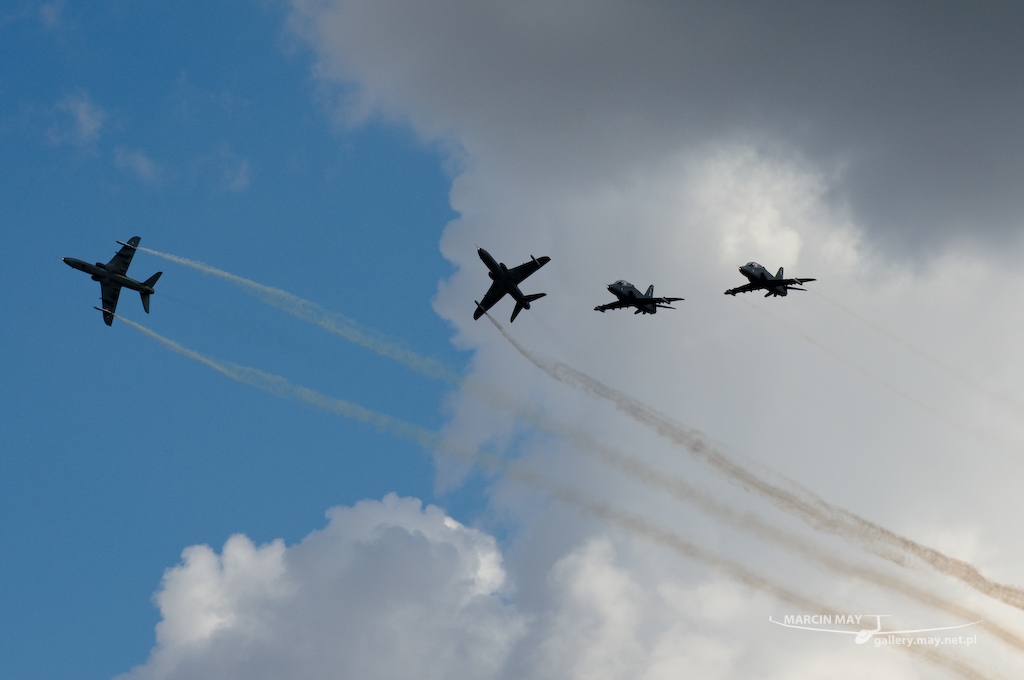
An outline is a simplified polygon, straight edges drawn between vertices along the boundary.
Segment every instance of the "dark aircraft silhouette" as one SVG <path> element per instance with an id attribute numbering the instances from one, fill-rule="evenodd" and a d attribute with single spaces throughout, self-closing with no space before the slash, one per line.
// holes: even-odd
<path id="1" fill-rule="evenodd" d="M 125 275 L 141 238 L 136 235 L 126 243 L 117 241 L 122 247 L 114 257 L 105 265 L 98 262 L 94 265 L 75 258 L 66 257 L 61 259 L 71 267 L 90 274 L 93 280 L 99 282 L 101 286 L 102 311 L 105 323 L 110 326 L 113 320 L 121 288 L 126 287 L 139 292 L 145 312 L 150 313 L 150 295 L 154 293 L 154 286 L 163 272 L 158 272 L 144 282 L 139 282 Z"/>
<path id="2" fill-rule="evenodd" d="M 806 282 L 815 281 L 815 278 L 783 278 L 783 267 L 779 269 L 776 275 L 772 276 L 763 266 L 755 262 L 749 262 L 745 265 L 740 266 L 739 271 L 751 282 L 745 285 L 727 290 L 725 294 L 734 296 L 738 293 L 743 293 L 758 290 L 767 290 L 765 297 L 774 296 L 786 296 L 788 290 L 807 290 L 796 286 Z"/>
<path id="3" fill-rule="evenodd" d="M 507 294 L 511 295 L 516 301 L 516 306 L 511 316 L 510 323 L 514 320 L 523 309 L 530 309 L 530 302 L 545 296 L 546 293 L 524 295 L 519 289 L 517 285 L 550 261 L 550 257 L 544 256 L 535 259 L 532 255 L 530 261 L 509 270 L 504 263 L 499 263 L 484 249 L 478 248 L 477 252 L 480 258 L 489 269 L 488 275 L 493 282 L 481 301 L 476 302 L 477 307 L 474 313 L 474 320 L 478 319 Z"/>
<path id="4" fill-rule="evenodd" d="M 637 288 L 627 281 L 621 280 L 607 286 L 608 290 L 618 298 L 616 302 L 595 306 L 595 311 L 604 312 L 608 310 L 636 307 L 634 314 L 655 314 L 658 308 L 673 309 L 668 303 L 684 300 L 680 298 L 654 297 L 654 285 L 650 286 L 645 293 L 641 294 Z"/>

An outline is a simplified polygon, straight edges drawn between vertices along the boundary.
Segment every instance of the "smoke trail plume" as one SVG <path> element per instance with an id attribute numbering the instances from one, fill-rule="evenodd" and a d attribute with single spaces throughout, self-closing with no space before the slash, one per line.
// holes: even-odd
<path id="1" fill-rule="evenodd" d="M 741 513 L 723 504 L 679 478 L 668 476 L 635 458 L 597 442 L 585 434 L 543 415 L 528 405 L 470 379 L 462 383 L 462 389 L 495 407 L 511 413 L 527 424 L 560 437 L 583 453 L 592 455 L 649 487 L 694 505 L 702 511 L 830 569 L 903 594 L 922 603 L 968 619 L 980 618 L 977 613 L 950 603 L 892 576 L 840 560 L 806 539 L 774 526 L 751 513 Z M 435 359 L 421 356 L 395 342 L 360 326 L 350 319 L 285 291 L 260 284 L 200 262 L 140 247 L 145 252 L 232 282 L 271 305 L 402 364 L 426 377 L 457 384 L 460 378 L 454 371 Z M 205 364 L 230 378 L 272 393 L 280 397 L 304 402 L 321 409 L 372 424 L 397 436 L 413 439 L 423 446 L 466 457 L 466 452 L 454 451 L 433 432 L 426 431 L 366 410 L 354 404 L 335 399 L 292 384 L 283 378 L 226 362 L 216 361 L 185 348 L 131 321 L 118 318 L 173 350 Z M 1024 649 L 1021 637 L 986 621 L 985 627 L 1002 640 L 1019 649 Z"/>
<path id="2" fill-rule="evenodd" d="M 260 284 L 256 282 L 227 272 L 198 261 L 188 259 L 138 246 L 141 251 L 228 281 L 253 294 L 265 302 L 302 320 L 316 325 L 349 341 L 372 350 L 378 354 L 394 360 L 429 378 L 442 380 L 452 384 L 458 384 L 462 378 L 458 373 L 438 360 L 421 356 L 394 340 L 386 338 L 361 326 L 353 320 L 339 313 L 329 311 L 317 304 L 282 290 Z"/>
<path id="3" fill-rule="evenodd" d="M 588 441 L 582 433 L 555 431 L 562 428 L 545 428 L 564 437 L 582 453 L 593 455 L 606 464 L 623 472 L 650 489 L 663 492 L 678 500 L 689 503 L 704 513 L 764 541 L 778 546 L 812 563 L 824 567 L 837 574 L 858 579 L 898 594 L 930 607 L 967 620 L 985 619 L 981 613 L 949 601 L 902 578 L 865 565 L 852 563 L 838 557 L 822 545 L 772 524 L 753 512 L 744 512 L 722 502 L 679 477 L 668 475 L 633 457 L 592 440 Z M 985 620 L 979 625 L 1016 650 L 1024 653 L 1024 637 L 991 621 Z"/>
<path id="4" fill-rule="evenodd" d="M 917 600 L 967 618 L 977 618 L 975 614 L 939 599 L 907 583 L 894 580 L 889 576 L 844 563 L 806 540 L 769 524 L 752 514 L 742 514 L 722 504 L 678 478 L 668 477 L 640 461 L 597 443 L 590 438 L 470 379 L 462 388 L 493 406 L 511 412 L 528 424 L 562 437 L 583 453 L 591 453 L 646 485 L 693 504 L 704 512 L 786 548 L 829 568 L 903 593 Z M 460 378 L 455 372 L 436 360 L 420 356 L 397 343 L 361 327 L 350 319 L 290 293 L 237 276 L 203 263 L 140 247 L 148 253 L 229 281 L 256 295 L 262 300 L 297 317 L 400 363 L 427 377 L 457 384 Z M 388 417 L 366 411 L 358 406 L 292 385 L 282 378 L 225 362 L 217 362 L 185 348 L 132 322 L 122 320 L 176 351 L 204 363 L 231 378 L 287 398 L 307 402 L 316 407 L 374 424 L 380 429 L 411 438 L 427 448 L 443 449 L 436 434 L 424 430 L 407 431 L 408 424 L 389 421 Z M 997 627 L 991 631 L 1009 644 L 1020 647 L 1020 639 L 1011 633 Z"/>
<path id="5" fill-rule="evenodd" d="M 741 299 L 740 301 L 801 338 L 805 341 L 844 365 L 940 420 L 1001 448 L 1009 448 L 1008 444 L 995 437 L 987 431 L 937 409 L 909 393 L 898 388 L 891 383 L 833 351 L 796 327 L 765 309 L 747 300 Z M 1014 447 L 1011 452 L 1016 453 L 1019 447 Z"/>
<path id="6" fill-rule="evenodd" d="M 261 389 L 282 399 L 301 402 L 319 409 L 375 426 L 379 430 L 400 438 L 414 441 L 425 447 L 456 455 L 492 471 L 503 471 L 518 481 L 596 518 L 609 520 L 625 531 L 659 544 L 749 587 L 809 611 L 839 611 L 839 608 L 814 600 L 764 578 L 743 565 L 721 557 L 686 540 L 670 530 L 654 525 L 644 518 L 587 499 L 582 495 L 514 462 L 508 462 L 479 450 L 459 446 L 431 431 L 344 400 L 337 399 L 293 383 L 282 377 L 229 362 L 211 358 L 189 349 L 139 324 L 116 315 L 118 319 L 173 351 L 203 364 L 233 380 Z M 910 647 L 900 647 L 934 664 L 970 680 L 986 677 L 969 665 L 932 650 L 921 650 Z"/>
<path id="7" fill-rule="evenodd" d="M 765 479 L 727 456 L 712 445 L 706 435 L 694 429 L 687 428 L 642 402 L 591 377 L 559 361 L 535 354 L 516 341 L 498 322 L 488 315 L 490 320 L 504 337 L 528 360 L 553 378 L 571 387 L 607 399 L 620 411 L 681 447 L 732 482 L 803 521 L 815 529 L 845 538 L 882 557 L 902 566 L 908 566 L 908 558 L 916 558 L 941 573 L 959 580 L 986 595 L 1024 611 L 1024 589 L 1017 586 L 999 583 L 984 577 L 973 565 L 897 534 L 838 506 L 832 505 L 816 494 L 790 480 L 785 480 L 793 489 L 786 489 Z"/>
<path id="8" fill-rule="evenodd" d="M 519 469 L 514 475 L 517 480 L 577 509 L 584 513 L 597 518 L 609 520 L 627 532 L 647 539 L 680 554 L 746 586 L 808 611 L 840 611 L 833 606 L 810 598 L 765 578 L 741 564 L 721 557 L 687 541 L 675 533 L 653 524 L 642 517 L 620 511 L 606 504 L 594 502 L 575 491 L 554 483 L 529 470 Z M 914 646 L 900 648 L 932 664 L 943 668 L 969 680 L 982 680 L 990 676 L 960 659 L 956 659 L 927 647 Z"/>
<path id="9" fill-rule="evenodd" d="M 119 320 L 160 343 L 171 350 L 205 365 L 235 381 L 255 387 L 287 400 L 302 402 L 319 409 L 374 426 L 379 430 L 401 438 L 414 441 L 425 447 L 443 450 L 460 455 L 451 445 L 435 433 L 347 401 L 333 398 L 308 388 L 297 385 L 284 378 L 255 369 L 208 357 L 185 347 L 141 325 L 115 314 Z"/>
<path id="10" fill-rule="evenodd" d="M 849 562 L 838 557 L 822 545 L 772 524 L 753 512 L 744 512 L 720 501 L 682 478 L 655 468 L 641 459 L 599 442 L 587 434 L 541 413 L 528 405 L 519 403 L 505 395 L 482 389 L 470 379 L 463 386 L 497 408 L 507 409 L 526 424 L 559 437 L 584 455 L 591 456 L 637 481 L 649 489 L 665 493 L 675 499 L 692 505 L 705 514 L 840 575 L 854 578 L 893 592 L 930 607 L 970 621 L 985 618 L 981 613 L 947 600 L 894 575 L 863 565 Z M 1024 637 L 991 621 L 985 620 L 979 625 L 1016 650 L 1024 652 Z"/>
<path id="11" fill-rule="evenodd" d="M 811 289 L 813 293 L 834 307 L 856 319 L 869 328 L 893 342 L 903 347 L 978 393 L 992 400 L 1021 412 L 1021 407 L 1019 403 L 1015 403 L 1005 395 L 996 392 L 990 389 L 918 347 L 891 332 L 867 318 L 832 299 L 818 291 Z"/>
<path id="12" fill-rule="evenodd" d="M 763 591 L 778 595 L 787 601 L 811 609 L 824 611 L 819 604 L 780 587 L 769 587 L 769 582 L 743 566 L 723 559 L 682 539 L 670 531 L 653 526 L 643 518 L 618 511 L 606 505 L 587 500 L 583 496 L 515 463 L 502 461 L 497 457 L 477 450 L 458 446 L 431 431 L 344 400 L 333 398 L 311 389 L 293 383 L 285 378 L 256 369 L 205 356 L 128 319 L 115 315 L 118 319 L 173 351 L 203 364 L 233 380 L 261 389 L 283 399 L 302 402 L 321 410 L 373 425 L 383 432 L 461 457 L 471 462 L 482 463 L 489 469 L 502 469 L 520 481 L 596 517 L 609 519 L 627 529 L 670 547 L 691 558 L 735 576 L 742 582 Z"/>

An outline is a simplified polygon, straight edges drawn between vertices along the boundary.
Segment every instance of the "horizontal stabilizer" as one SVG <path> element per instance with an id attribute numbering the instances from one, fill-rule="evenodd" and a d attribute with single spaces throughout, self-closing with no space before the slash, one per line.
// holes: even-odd
<path id="1" fill-rule="evenodd" d="M 145 313 L 149 314 L 150 310 L 150 294 L 142 292 L 140 294 Z"/>
<path id="2" fill-rule="evenodd" d="M 527 295 L 523 297 L 523 303 L 517 302 L 509 323 L 514 322 L 515 319 L 523 309 L 529 309 L 529 304 L 534 301 L 547 295 L 544 293 L 540 293 L 538 294 Z"/>
<path id="3" fill-rule="evenodd" d="M 153 288 L 158 280 L 161 276 L 163 272 L 157 272 L 142 284 L 150 288 Z"/>

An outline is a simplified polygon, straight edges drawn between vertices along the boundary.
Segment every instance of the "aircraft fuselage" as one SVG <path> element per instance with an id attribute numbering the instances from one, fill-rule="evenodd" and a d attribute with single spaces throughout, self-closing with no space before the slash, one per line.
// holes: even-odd
<path id="1" fill-rule="evenodd" d="M 507 267 L 502 263 L 497 262 L 487 251 L 482 248 L 478 248 L 478 254 L 480 258 L 489 269 L 488 275 L 491 280 L 503 286 L 505 291 L 524 309 L 530 309 L 529 302 L 509 275 Z"/>
<path id="2" fill-rule="evenodd" d="M 781 296 L 787 296 L 787 287 L 784 285 L 772 285 L 772 281 L 777 279 L 782 280 L 781 276 L 774 276 L 760 264 L 751 262 L 738 268 L 740 273 L 746 277 L 750 283 L 760 285 L 764 290 L 768 290 L 771 294 Z"/>
<path id="3" fill-rule="evenodd" d="M 141 293 L 150 295 L 155 292 L 153 288 L 126 276 L 111 272 L 101 263 L 91 264 L 76 258 L 64 257 L 62 261 L 73 268 L 91 275 L 92 279 L 102 283 L 106 282 L 110 284 L 131 289 Z"/>
<path id="4" fill-rule="evenodd" d="M 617 297 L 619 301 L 632 302 L 640 298 L 650 296 L 645 296 L 632 284 L 626 281 L 618 281 L 607 286 L 607 290 Z M 639 311 L 649 314 L 656 314 L 657 308 L 655 304 L 652 302 L 648 304 L 639 303 L 635 305 Z"/>

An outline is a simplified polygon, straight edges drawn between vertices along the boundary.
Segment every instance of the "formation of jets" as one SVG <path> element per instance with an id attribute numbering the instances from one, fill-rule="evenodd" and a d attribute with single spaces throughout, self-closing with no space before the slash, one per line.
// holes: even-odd
<path id="1" fill-rule="evenodd" d="M 546 295 L 545 293 L 525 295 L 517 288 L 520 283 L 550 261 L 550 257 L 535 258 L 531 254 L 531 261 L 510 269 L 503 263 L 498 263 L 485 249 L 477 248 L 478 254 L 489 270 L 488 275 L 493 282 L 482 300 L 477 302 L 473 319 L 478 319 L 507 293 L 517 301 L 509 322 L 513 322 L 523 309 L 530 309 L 529 303 Z M 619 280 L 607 286 L 608 291 L 615 295 L 616 301 L 596 306 L 595 311 L 603 312 L 614 309 L 635 308 L 634 314 L 655 314 L 658 309 L 676 309 L 669 304 L 684 299 L 676 297 L 655 297 L 653 283 L 644 294 L 632 284 L 624 280 Z M 817 279 L 811 278 L 785 278 L 781 266 L 775 276 L 757 262 L 749 262 L 739 267 L 739 271 L 749 280 L 748 284 L 724 291 L 727 296 L 757 290 L 767 290 L 765 297 L 786 296 L 789 290 L 807 290 L 798 286 Z"/>
<path id="2" fill-rule="evenodd" d="M 107 264 L 99 263 L 91 264 L 75 258 L 63 257 L 63 261 L 70 266 L 91 275 L 92 279 L 100 283 L 102 306 L 95 308 L 102 312 L 104 321 L 108 326 L 112 324 L 121 288 L 126 287 L 139 292 L 145 312 L 150 312 L 150 297 L 154 292 L 154 287 L 163 272 L 158 272 L 142 283 L 130 278 L 126 274 L 141 238 L 136 236 L 125 242 L 117 241 L 122 247 Z M 481 300 L 476 302 L 473 318 L 478 319 L 508 294 L 516 303 L 509 322 L 513 322 L 521 311 L 530 309 L 533 301 L 543 297 L 547 293 L 523 294 L 518 285 L 550 261 L 549 256 L 535 257 L 512 269 L 494 259 L 485 249 L 477 247 L 477 253 L 487 268 L 492 283 Z M 634 308 L 634 314 L 655 314 L 658 309 L 675 309 L 670 303 L 684 300 L 679 297 L 655 297 L 653 283 L 644 294 L 632 284 L 624 280 L 619 280 L 607 286 L 607 290 L 617 297 L 616 301 L 596 306 L 595 311 L 603 312 L 616 309 Z M 748 284 L 724 291 L 728 296 L 758 290 L 767 290 L 765 297 L 786 296 L 789 290 L 807 290 L 798 286 L 817 279 L 811 278 L 785 278 L 781 266 L 774 276 L 757 262 L 749 262 L 739 267 L 739 272 L 749 280 Z"/>

